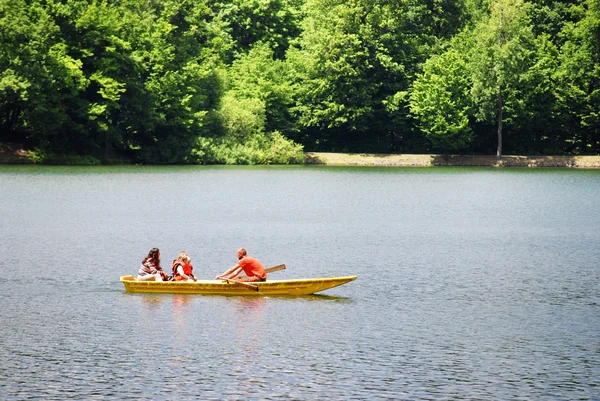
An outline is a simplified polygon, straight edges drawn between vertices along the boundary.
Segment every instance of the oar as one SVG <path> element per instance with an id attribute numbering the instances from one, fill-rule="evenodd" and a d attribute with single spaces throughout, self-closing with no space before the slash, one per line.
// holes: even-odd
<path id="1" fill-rule="evenodd" d="M 281 264 L 276 266 L 275 266 L 265 269 L 267 273 L 270 273 L 278 271 L 285 270 L 286 268 L 285 264 Z M 245 279 L 249 277 L 245 275 L 243 276 L 241 276 L 240 279 Z"/>
<path id="2" fill-rule="evenodd" d="M 240 281 L 234 279 L 228 278 L 222 278 L 220 279 L 228 282 L 232 282 L 241 285 L 245 286 L 253 290 L 258 292 L 259 290 L 258 286 L 250 284 L 246 282 Z"/>

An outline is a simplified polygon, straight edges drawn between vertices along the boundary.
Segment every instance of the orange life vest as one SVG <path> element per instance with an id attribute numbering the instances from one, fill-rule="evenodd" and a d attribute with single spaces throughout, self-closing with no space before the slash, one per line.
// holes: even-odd
<path id="1" fill-rule="evenodd" d="M 176 260 L 173 263 L 172 272 L 173 270 L 173 278 L 178 277 L 180 276 L 178 271 L 177 270 L 178 266 L 181 266 L 185 275 L 189 276 L 193 275 L 192 270 L 193 272 L 193 266 L 190 264 L 186 264 Z"/>

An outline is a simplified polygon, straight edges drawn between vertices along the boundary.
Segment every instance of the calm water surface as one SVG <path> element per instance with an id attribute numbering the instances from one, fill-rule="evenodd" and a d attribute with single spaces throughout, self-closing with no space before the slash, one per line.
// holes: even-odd
<path id="1" fill-rule="evenodd" d="M 600 171 L 437 168 L 433 169 L 276 167 L 62 167 L 0 166 L 0 353 L 0 400 L 110 400 L 321 400 L 435 400 L 458 399 L 489 400 L 600 400 Z M 303 297 L 244 297 L 126 294 L 118 276 L 135 273 L 150 247 L 160 247 L 165 267 L 183 249 L 192 256 L 197 277 L 210 279 L 235 263 L 235 250 L 242 246 L 269 266 L 286 263 L 287 270 L 271 274 L 273 278 L 323 277 L 356 274 L 358 280 L 318 295 Z"/>

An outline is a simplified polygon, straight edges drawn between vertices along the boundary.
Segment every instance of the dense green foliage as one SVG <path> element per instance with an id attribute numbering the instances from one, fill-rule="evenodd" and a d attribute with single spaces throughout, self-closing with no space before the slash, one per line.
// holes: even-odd
<path id="1" fill-rule="evenodd" d="M 303 150 L 394 153 L 448 152 L 471 154 L 598 154 L 600 150 L 600 0 L 348 0 L 0 0 L 0 141 L 20 143 L 35 151 L 36 160 L 89 160 L 99 162 L 117 159 L 156 164 L 206 163 L 255 164 L 303 162 Z"/>

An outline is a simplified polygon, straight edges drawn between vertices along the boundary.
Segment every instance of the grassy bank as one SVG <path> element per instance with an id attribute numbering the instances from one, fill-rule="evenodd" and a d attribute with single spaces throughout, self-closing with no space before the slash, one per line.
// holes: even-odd
<path id="1" fill-rule="evenodd" d="M 500 158 L 493 156 L 482 156 L 452 155 L 445 158 L 441 155 L 420 155 L 406 154 L 402 155 L 382 154 L 359 154 L 312 152 L 308 152 L 304 163 L 315 165 L 344 166 L 385 166 L 408 167 L 459 166 L 519 167 L 547 167 L 570 168 L 586 168 L 593 169 L 600 168 L 600 156 L 504 156 Z M 35 152 L 25 150 L 17 145 L 0 144 L 0 164 L 32 164 L 36 163 L 47 164 L 78 165 L 107 164 L 128 164 L 126 160 L 112 160 L 108 163 L 89 157 L 73 157 L 47 158 L 41 162 L 39 154 Z"/>

